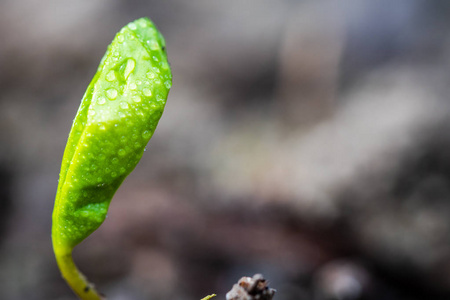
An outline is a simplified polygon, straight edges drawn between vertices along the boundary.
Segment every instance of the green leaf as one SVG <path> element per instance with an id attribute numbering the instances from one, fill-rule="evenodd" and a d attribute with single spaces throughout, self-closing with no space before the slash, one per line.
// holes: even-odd
<path id="1" fill-rule="evenodd" d="M 73 247 L 82 241 L 100 226 L 105 219 L 111 199 L 125 178 L 135 167 L 141 158 L 145 148 L 155 129 L 162 114 L 171 85 L 172 77 L 166 54 L 164 38 L 149 19 L 141 18 L 125 26 L 115 37 L 102 60 L 93 79 L 84 95 L 70 132 L 63 158 L 53 214 L 52 236 L 55 255 L 62 255 L 71 253 Z"/>

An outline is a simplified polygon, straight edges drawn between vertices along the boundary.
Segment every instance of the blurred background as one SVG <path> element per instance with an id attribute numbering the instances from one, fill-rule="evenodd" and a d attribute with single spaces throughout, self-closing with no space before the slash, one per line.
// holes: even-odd
<path id="1" fill-rule="evenodd" d="M 341 1 L 260 0 L 122 1 L 0 0 L 0 300 L 76 299 L 60 276 L 52 253 L 50 233 L 52 210 L 61 160 L 70 126 L 84 92 L 115 33 L 129 21 L 148 15 L 164 34 L 173 73 L 173 85 L 164 114 L 140 164 L 120 188 L 112 202 L 108 216 L 101 228 L 75 249 L 75 259 L 81 269 L 111 300 L 172 299 L 194 300 L 215 292 L 221 300 L 241 276 L 262 273 L 277 291 L 277 300 L 450 299 L 450 51 L 450 2 L 417 0 Z"/>

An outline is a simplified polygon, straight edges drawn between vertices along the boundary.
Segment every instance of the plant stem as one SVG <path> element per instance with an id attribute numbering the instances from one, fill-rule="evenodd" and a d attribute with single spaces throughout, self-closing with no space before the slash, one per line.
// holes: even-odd
<path id="1" fill-rule="evenodd" d="M 63 277 L 72 289 L 77 295 L 80 299 L 85 300 L 106 300 L 101 295 L 87 279 L 78 269 L 75 264 L 73 260 L 71 250 L 70 252 L 61 254 L 56 254 L 56 260 Z"/>

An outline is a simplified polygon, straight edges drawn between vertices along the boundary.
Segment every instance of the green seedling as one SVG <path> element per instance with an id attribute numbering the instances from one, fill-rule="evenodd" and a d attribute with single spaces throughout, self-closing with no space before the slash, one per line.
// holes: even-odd
<path id="1" fill-rule="evenodd" d="M 172 81 L 172 77 L 166 54 L 164 38 L 151 21 L 145 17 L 128 24 L 120 30 L 108 48 L 93 79 L 83 97 L 71 129 L 63 157 L 52 220 L 52 235 L 53 247 L 58 265 L 63 276 L 73 290 L 81 299 L 92 300 L 103 299 L 96 290 L 79 271 L 73 262 L 72 249 L 98 228 L 105 219 L 111 199 L 127 175 L 131 173 L 141 158 L 163 112 Z"/>

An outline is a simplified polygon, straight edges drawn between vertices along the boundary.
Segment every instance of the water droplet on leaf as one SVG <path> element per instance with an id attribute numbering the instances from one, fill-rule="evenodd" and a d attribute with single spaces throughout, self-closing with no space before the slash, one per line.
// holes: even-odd
<path id="1" fill-rule="evenodd" d="M 148 130 L 146 130 L 142 133 L 142 137 L 146 139 L 150 138 L 151 134 L 152 133 Z"/>
<path id="2" fill-rule="evenodd" d="M 106 101 L 105 97 L 101 96 L 103 97 L 98 98 L 98 104 L 102 105 L 106 103 Z"/>
<path id="3" fill-rule="evenodd" d="M 106 93 L 107 97 L 111 100 L 115 100 L 117 97 L 118 93 L 116 89 L 112 88 L 111 88 L 106 91 Z"/>
<path id="4" fill-rule="evenodd" d="M 114 70 L 112 70 L 108 72 L 106 76 L 107 81 L 111 82 L 115 80 L 116 78 Z"/>
<path id="5" fill-rule="evenodd" d="M 130 58 L 128 59 L 127 60 L 125 66 L 123 70 L 123 77 L 126 79 L 124 80 L 128 79 L 128 78 L 135 68 L 136 63 L 134 59 Z M 123 66 L 123 64 L 121 67 L 122 70 Z"/>
<path id="6" fill-rule="evenodd" d="M 152 94 L 151 90 L 147 88 L 144 88 L 143 90 L 143 94 L 148 97 L 150 97 Z"/>

